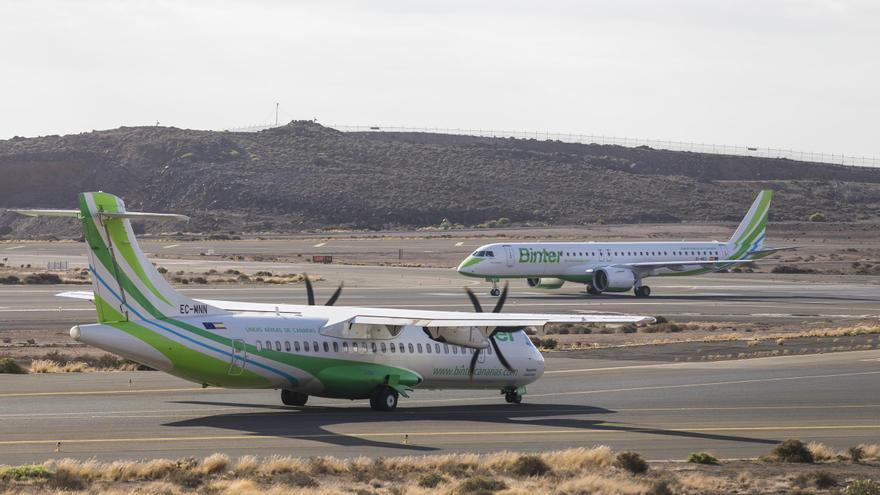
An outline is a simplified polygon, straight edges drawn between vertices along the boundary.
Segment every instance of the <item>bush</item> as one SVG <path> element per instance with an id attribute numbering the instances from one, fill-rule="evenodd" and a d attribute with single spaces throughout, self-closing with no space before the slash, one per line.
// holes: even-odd
<path id="1" fill-rule="evenodd" d="M 466 479 L 459 484 L 455 493 L 464 494 L 471 494 L 490 493 L 508 488 L 503 481 L 487 477 L 481 476 L 477 476 Z"/>
<path id="2" fill-rule="evenodd" d="M 51 472 L 41 465 L 23 465 L 19 466 L 13 466 L 2 468 L 0 468 L 0 480 L 7 480 L 22 481 L 42 479 L 46 479 L 52 476 Z"/>
<path id="3" fill-rule="evenodd" d="M 445 477 L 440 474 L 435 472 L 430 472 L 432 473 L 427 473 L 420 476 L 418 482 L 418 486 L 424 488 L 433 488 L 446 481 Z"/>
<path id="4" fill-rule="evenodd" d="M 12 275 L 11 275 L 4 277 L 0 277 L 0 284 L 7 285 L 13 285 L 18 284 L 20 283 L 20 279 L 16 276 Z"/>
<path id="5" fill-rule="evenodd" d="M 24 284 L 37 284 L 41 285 L 56 284 L 62 284 L 63 282 L 61 278 L 58 275 L 50 273 L 36 273 L 27 275 L 24 279 Z"/>
<path id="6" fill-rule="evenodd" d="M 661 324 L 668 323 L 668 319 L 663 316 L 660 316 L 658 315 L 653 317 L 655 321 L 654 320 L 654 324 Z"/>
<path id="7" fill-rule="evenodd" d="M 801 268 L 796 266 L 788 265 L 778 265 L 771 268 L 771 273 L 782 274 L 809 274 L 816 273 L 816 271 L 812 269 Z"/>
<path id="8" fill-rule="evenodd" d="M 539 457 L 534 455 L 520 455 L 514 463 L 512 470 L 516 475 L 528 477 L 539 476 L 543 476 L 551 471 L 550 467 Z"/>
<path id="9" fill-rule="evenodd" d="M 632 324 L 625 324 L 618 329 L 619 333 L 629 334 L 634 333 L 638 330 L 636 326 Z"/>
<path id="10" fill-rule="evenodd" d="M 817 488 L 822 489 L 828 489 L 833 487 L 837 485 L 837 480 L 834 475 L 826 471 L 818 471 L 813 474 L 813 480 Z"/>
<path id="11" fill-rule="evenodd" d="M 201 284 L 207 284 L 208 282 L 206 278 L 201 276 L 196 277 L 192 278 L 192 282 L 194 283 Z"/>
<path id="12" fill-rule="evenodd" d="M 674 492 L 669 481 L 665 480 L 655 480 L 651 485 L 645 493 L 648 495 L 674 495 Z"/>
<path id="13" fill-rule="evenodd" d="M 849 448 L 847 452 L 851 461 L 855 463 L 860 463 L 863 459 L 865 455 L 864 449 L 859 446 L 856 446 Z"/>
<path id="14" fill-rule="evenodd" d="M 870 479 L 863 480 L 858 480 L 854 481 L 843 490 L 843 495 L 880 495 L 880 484 Z"/>
<path id="15" fill-rule="evenodd" d="M 615 461 L 616 466 L 633 474 L 642 474 L 648 471 L 649 467 L 646 461 L 638 453 L 627 451 L 618 454 Z"/>
<path id="16" fill-rule="evenodd" d="M 0 374 L 24 374 L 26 371 L 11 358 L 2 358 L 0 361 Z"/>
<path id="17" fill-rule="evenodd" d="M 772 455 L 773 459 L 780 462 L 805 463 L 813 463 L 814 459 L 812 454 L 805 444 L 799 440 L 795 439 L 789 439 L 777 445 L 773 450 Z"/>
<path id="18" fill-rule="evenodd" d="M 274 476 L 273 480 L 285 485 L 303 488 L 313 488 L 319 486 L 319 483 L 313 478 L 303 471 L 295 471 Z"/>
<path id="19" fill-rule="evenodd" d="M 827 221 L 827 218 L 823 213 L 819 212 L 815 212 L 808 217 L 809 222 L 823 222 Z"/>
<path id="20" fill-rule="evenodd" d="M 688 457 L 687 462 L 692 463 L 711 465 L 718 465 L 719 463 L 718 459 L 710 453 L 706 452 L 692 452 Z"/>

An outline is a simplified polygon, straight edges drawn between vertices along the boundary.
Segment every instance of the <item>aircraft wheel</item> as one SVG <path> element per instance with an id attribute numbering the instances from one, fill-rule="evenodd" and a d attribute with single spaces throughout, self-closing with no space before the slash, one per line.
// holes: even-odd
<path id="1" fill-rule="evenodd" d="M 301 406 L 305 405 L 307 401 L 309 396 L 307 394 L 301 393 L 296 392 L 288 390 L 281 390 L 281 399 L 283 404 L 293 406 Z"/>
<path id="2" fill-rule="evenodd" d="M 638 297 L 646 297 L 650 296 L 651 292 L 651 291 L 650 287 L 646 286 L 639 286 L 634 289 L 635 296 Z"/>
<path id="3" fill-rule="evenodd" d="M 372 410 L 377 411 L 394 411 L 398 404 L 398 393 L 394 390 L 388 387 L 380 387 L 375 390 L 370 399 L 370 405 Z"/>
<path id="4" fill-rule="evenodd" d="M 591 295 L 598 295 L 602 293 L 596 289 L 593 285 L 587 283 L 586 288 L 586 292 Z"/>
<path id="5" fill-rule="evenodd" d="M 490 291 L 490 295 L 496 297 L 500 295 L 500 289 L 496 288 L 492 288 Z"/>
<path id="6" fill-rule="evenodd" d="M 520 394 L 516 392 L 507 392 L 505 395 L 505 399 L 507 403 L 514 403 L 518 404 L 522 402 L 522 398 L 523 398 L 522 394 Z"/>

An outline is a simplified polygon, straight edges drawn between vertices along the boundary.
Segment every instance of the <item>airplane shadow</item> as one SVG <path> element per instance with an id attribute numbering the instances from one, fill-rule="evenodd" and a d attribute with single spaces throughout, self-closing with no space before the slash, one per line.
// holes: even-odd
<path id="1" fill-rule="evenodd" d="M 212 415 L 168 423 L 162 426 L 179 427 L 209 427 L 248 433 L 253 435 L 317 441 L 342 447 L 377 447 L 419 452 L 436 451 L 440 448 L 418 444 L 420 423 L 449 424 L 451 430 L 455 428 L 454 422 L 465 421 L 486 424 L 490 433 L 493 427 L 527 426 L 560 429 L 611 431 L 694 439 L 775 445 L 780 441 L 773 439 L 717 434 L 677 429 L 673 430 L 617 423 L 601 419 L 589 419 L 577 417 L 600 414 L 614 414 L 615 411 L 602 408 L 567 404 L 541 404 L 416 407 L 402 407 L 393 413 L 374 412 L 366 408 L 318 407 L 291 407 L 228 402 L 191 400 L 173 402 L 183 404 L 256 408 L 267 412 L 249 412 Z M 395 422 L 400 433 L 392 440 L 387 441 L 361 436 L 356 436 L 333 432 L 328 428 L 338 424 L 353 425 L 368 425 Z M 412 441 L 404 445 L 403 438 L 405 432 L 413 436 Z"/>

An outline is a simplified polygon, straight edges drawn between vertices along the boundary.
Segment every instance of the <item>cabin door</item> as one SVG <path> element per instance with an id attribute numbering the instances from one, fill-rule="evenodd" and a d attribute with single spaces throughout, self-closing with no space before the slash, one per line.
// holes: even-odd
<path id="1" fill-rule="evenodd" d="M 230 368 L 229 369 L 228 374 L 232 376 L 241 375 L 245 367 L 247 354 L 246 347 L 244 340 L 236 339 L 232 341 L 232 348 Z"/>
<path id="2" fill-rule="evenodd" d="M 514 263 L 514 252 L 512 247 L 508 245 L 503 246 L 506 255 L 507 267 L 512 267 Z"/>

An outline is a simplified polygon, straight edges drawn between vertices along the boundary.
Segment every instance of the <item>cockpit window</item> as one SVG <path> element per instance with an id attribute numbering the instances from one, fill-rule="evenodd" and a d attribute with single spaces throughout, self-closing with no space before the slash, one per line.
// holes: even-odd
<path id="1" fill-rule="evenodd" d="M 494 255 L 492 251 L 487 251 L 483 250 L 481 251 L 475 251 L 472 255 L 472 256 L 477 257 L 494 257 Z"/>
<path id="2" fill-rule="evenodd" d="M 488 257 L 494 257 L 494 252 L 492 251 L 485 251 L 485 256 Z"/>

